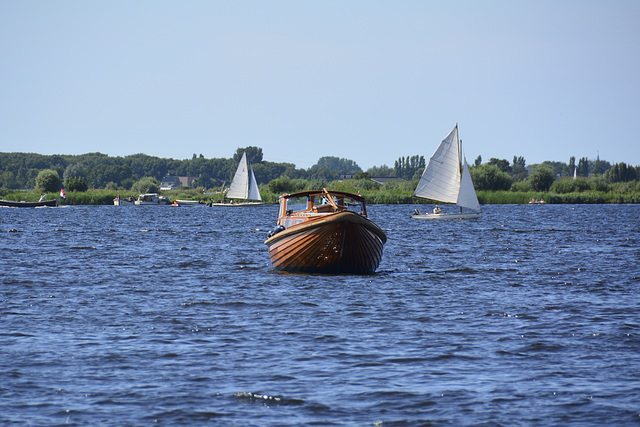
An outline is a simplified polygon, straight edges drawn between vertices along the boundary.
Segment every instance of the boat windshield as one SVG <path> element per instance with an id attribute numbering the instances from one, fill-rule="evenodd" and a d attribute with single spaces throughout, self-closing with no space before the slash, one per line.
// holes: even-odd
<path id="1" fill-rule="evenodd" d="M 336 204 L 340 207 L 344 206 L 347 210 L 355 212 L 361 214 L 366 214 L 364 207 L 364 203 L 363 202 L 347 196 L 343 197 L 334 198 Z"/>
<path id="2" fill-rule="evenodd" d="M 303 211 L 307 209 L 308 204 L 306 195 L 303 197 L 292 197 L 284 200 L 284 203 L 286 203 L 286 212 L 294 212 Z"/>
<path id="3" fill-rule="evenodd" d="M 366 210 L 363 201 L 344 195 L 338 195 L 317 194 L 310 196 L 312 205 L 306 196 L 294 197 L 290 197 L 282 200 L 286 205 L 283 211 L 289 214 L 297 212 L 308 211 L 313 208 L 314 211 L 327 213 L 335 211 L 335 206 L 340 210 L 347 210 L 366 215 Z"/>

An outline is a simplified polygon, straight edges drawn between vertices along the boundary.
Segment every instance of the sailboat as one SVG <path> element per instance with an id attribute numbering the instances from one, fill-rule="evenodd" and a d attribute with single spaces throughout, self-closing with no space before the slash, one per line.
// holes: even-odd
<path id="1" fill-rule="evenodd" d="M 319 191 L 306 191 L 279 196 L 279 212 L 276 226 L 269 234 L 265 243 L 268 247 L 270 259 L 275 270 L 279 271 L 324 274 L 373 274 L 381 262 L 384 244 L 387 240 L 387 236 L 381 228 L 368 218 L 365 199 L 360 195 L 324 189 Z"/>
<path id="2" fill-rule="evenodd" d="M 231 206 L 236 207 L 257 206 L 263 204 L 253 170 L 246 160 L 246 152 L 244 152 L 236 171 L 227 193 L 219 203 L 212 203 L 211 206 Z M 244 200 L 244 202 L 238 202 L 238 200 Z"/>
<path id="3" fill-rule="evenodd" d="M 462 154 L 461 142 L 458 137 L 458 124 L 454 128 L 440 144 L 430 159 L 415 190 L 414 196 L 445 203 L 456 203 L 460 208 L 460 213 L 441 213 L 437 205 L 434 213 L 421 213 L 416 208 L 416 213 L 410 216 L 415 219 L 434 219 L 439 220 L 462 219 L 475 219 L 481 217 L 480 207 L 466 160 Z M 474 212 L 462 212 L 463 207 L 469 209 Z"/>

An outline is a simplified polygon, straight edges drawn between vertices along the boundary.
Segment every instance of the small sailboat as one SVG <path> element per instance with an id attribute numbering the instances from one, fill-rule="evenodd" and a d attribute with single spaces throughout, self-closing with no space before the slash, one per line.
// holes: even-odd
<path id="1" fill-rule="evenodd" d="M 461 142 L 458 137 L 458 124 L 440 144 L 430 159 L 416 188 L 414 196 L 445 203 L 456 203 L 460 208 L 460 213 L 448 213 L 438 212 L 440 207 L 436 206 L 435 212 L 422 214 L 416 208 L 416 213 L 410 216 L 415 219 L 435 219 L 439 220 L 462 219 L 475 219 L 481 217 L 480 207 L 470 174 L 468 165 L 462 153 Z M 469 209 L 474 212 L 462 212 L 463 208 Z"/>
<path id="2" fill-rule="evenodd" d="M 226 194 L 220 202 L 211 204 L 211 206 L 221 206 L 242 207 L 263 205 L 261 197 L 252 167 L 248 164 L 245 151 L 239 163 L 233 179 Z M 243 200 L 243 202 L 238 202 L 238 200 Z"/>

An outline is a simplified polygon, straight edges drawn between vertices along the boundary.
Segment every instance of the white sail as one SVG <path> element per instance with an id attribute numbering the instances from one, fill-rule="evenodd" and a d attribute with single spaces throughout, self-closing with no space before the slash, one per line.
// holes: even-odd
<path id="1" fill-rule="evenodd" d="M 468 165 L 465 157 L 464 162 L 464 167 L 461 180 L 460 189 L 458 196 L 457 203 L 458 206 L 463 207 L 474 210 L 480 210 L 480 206 L 477 197 L 473 184 Z"/>
<path id="2" fill-rule="evenodd" d="M 240 161 L 230 186 L 229 190 L 226 195 L 227 198 L 240 199 L 248 199 L 249 177 L 246 157 L 246 153 L 244 153 Z"/>
<path id="3" fill-rule="evenodd" d="M 253 171 L 250 165 L 248 165 L 245 151 L 240 161 L 237 169 L 225 198 L 234 199 L 253 200 L 262 201 L 261 197 Z"/>
<path id="4" fill-rule="evenodd" d="M 252 167 L 249 164 L 250 173 L 250 177 L 248 194 L 248 198 L 249 200 L 253 200 L 262 201 L 261 197 L 255 177 Z"/>
<path id="5" fill-rule="evenodd" d="M 458 137 L 458 129 L 456 125 L 446 138 L 443 140 L 431 157 L 424 171 L 415 191 L 414 195 L 418 197 L 425 198 L 448 203 L 457 203 L 461 180 L 460 167 L 460 159 Z"/>

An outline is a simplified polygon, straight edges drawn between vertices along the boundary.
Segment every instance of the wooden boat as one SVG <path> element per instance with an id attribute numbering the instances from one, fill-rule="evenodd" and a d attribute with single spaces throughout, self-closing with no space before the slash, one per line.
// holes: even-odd
<path id="1" fill-rule="evenodd" d="M 460 208 L 460 213 L 442 213 L 437 205 L 433 213 L 422 214 L 417 208 L 415 214 L 410 216 L 415 219 L 441 220 L 462 219 L 475 219 L 481 217 L 480 207 L 470 174 L 468 165 L 462 153 L 462 145 L 458 138 L 458 124 L 440 144 L 430 159 L 415 190 L 414 196 L 445 203 L 456 203 Z M 463 208 L 469 209 L 474 212 L 463 212 Z"/>
<path id="2" fill-rule="evenodd" d="M 294 272 L 340 274 L 371 274 L 375 272 L 382 258 L 383 246 L 387 239 L 381 228 L 367 218 L 365 198 L 353 194 L 323 189 L 322 191 L 305 191 L 281 196 L 277 225 L 264 243 L 268 246 L 270 259 L 275 270 Z"/>
<path id="3" fill-rule="evenodd" d="M 240 207 L 258 206 L 263 204 L 253 170 L 250 164 L 248 164 L 245 151 L 239 163 L 235 174 L 228 191 L 220 202 L 216 203 L 211 203 L 211 206 Z"/>
<path id="4" fill-rule="evenodd" d="M 38 207 L 54 207 L 58 205 L 58 199 L 45 200 L 41 201 L 34 202 L 20 201 L 12 201 L 8 200 L 0 199 L 0 206 L 9 207 L 27 207 L 31 208 Z"/>

